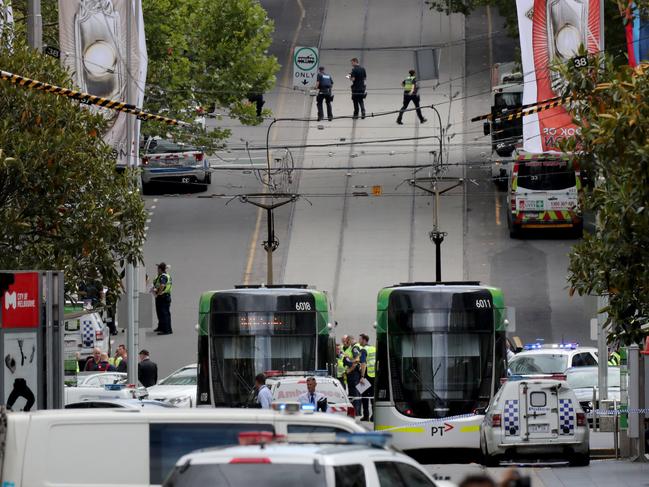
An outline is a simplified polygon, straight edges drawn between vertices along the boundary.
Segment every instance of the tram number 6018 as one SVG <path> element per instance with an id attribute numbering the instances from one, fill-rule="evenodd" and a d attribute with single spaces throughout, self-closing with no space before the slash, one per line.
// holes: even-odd
<path id="1" fill-rule="evenodd" d="M 475 302 L 475 307 L 478 308 L 484 309 L 485 308 L 492 308 L 492 305 L 490 300 L 486 299 L 477 299 Z"/>
<path id="2" fill-rule="evenodd" d="M 311 304 L 308 302 L 296 302 L 295 307 L 296 310 L 299 311 L 311 311 Z"/>

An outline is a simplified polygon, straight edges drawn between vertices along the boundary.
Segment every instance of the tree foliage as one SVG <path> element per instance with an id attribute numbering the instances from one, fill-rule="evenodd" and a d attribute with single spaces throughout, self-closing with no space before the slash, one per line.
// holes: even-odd
<path id="1" fill-rule="evenodd" d="M 649 97 L 649 66 L 635 70 L 627 66 L 617 66 L 610 55 L 591 58 L 588 69 L 577 70 L 566 67 L 561 68 L 568 82 L 567 90 L 576 100 L 573 115 L 582 132 L 564 146 L 565 151 L 578 153 L 580 163 L 591 176 L 591 182 L 585 190 L 585 207 L 598 215 L 598 225 L 594 234 L 586 234 L 583 240 L 574 246 L 570 254 L 569 277 L 572 292 L 608 296 L 609 301 L 607 310 L 613 328 L 609 339 L 628 344 L 639 342 L 644 333 L 640 327 L 649 323 L 649 106 L 646 102 Z"/>
<path id="2" fill-rule="evenodd" d="M 109 289 L 109 296 L 116 297 L 120 291 L 119 262 L 139 260 L 143 243 L 146 214 L 131 174 L 116 174 L 110 147 L 104 144 L 100 136 L 105 127 L 105 119 L 67 99 L 15 86 L 3 81 L 0 85 L 0 230 L 0 269 L 61 269 L 65 271 L 66 290 L 72 292 L 81 281 L 96 279 Z M 0 48 L 0 65 L 3 69 L 37 79 L 46 79 L 54 84 L 72 88 L 71 80 L 56 60 L 39 54 L 25 46 L 23 41 L 16 38 L 10 51 Z"/>

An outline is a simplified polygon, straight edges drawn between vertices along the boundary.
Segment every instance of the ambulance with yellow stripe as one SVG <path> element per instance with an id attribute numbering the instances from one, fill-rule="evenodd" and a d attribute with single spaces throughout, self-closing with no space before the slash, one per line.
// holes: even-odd
<path id="1" fill-rule="evenodd" d="M 508 214 L 508 225 L 511 238 L 519 237 L 524 230 L 537 229 L 568 229 L 577 237 L 581 237 L 583 226 L 583 219 L 580 203 L 582 185 L 579 165 L 572 155 L 564 154 L 549 154 L 520 154 L 513 163 L 508 186 L 509 209 Z"/>

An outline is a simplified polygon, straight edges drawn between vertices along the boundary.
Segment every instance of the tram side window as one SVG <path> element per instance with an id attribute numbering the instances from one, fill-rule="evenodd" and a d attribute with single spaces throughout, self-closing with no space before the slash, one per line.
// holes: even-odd
<path id="1" fill-rule="evenodd" d="M 335 487 L 365 487 L 366 485 L 365 474 L 363 465 L 359 464 L 353 464 L 351 465 L 338 466 L 334 467 L 335 479 Z"/>
<path id="2" fill-rule="evenodd" d="M 238 445 L 238 434 L 245 431 L 262 431 L 275 432 L 273 425 L 269 424 L 245 423 L 236 424 L 214 423 L 151 423 L 149 433 L 150 477 L 150 484 L 161 484 L 180 457 L 195 450 L 205 448 L 227 445 Z"/>

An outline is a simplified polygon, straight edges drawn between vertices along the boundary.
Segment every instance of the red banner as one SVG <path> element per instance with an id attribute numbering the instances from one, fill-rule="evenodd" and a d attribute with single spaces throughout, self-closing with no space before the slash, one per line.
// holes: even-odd
<path id="1" fill-rule="evenodd" d="M 29 273 L 14 273 L 14 281 L 0 298 L 0 303 L 2 319 L 1 324 L 3 328 L 38 328 L 39 324 L 39 273 L 33 272 Z"/>

